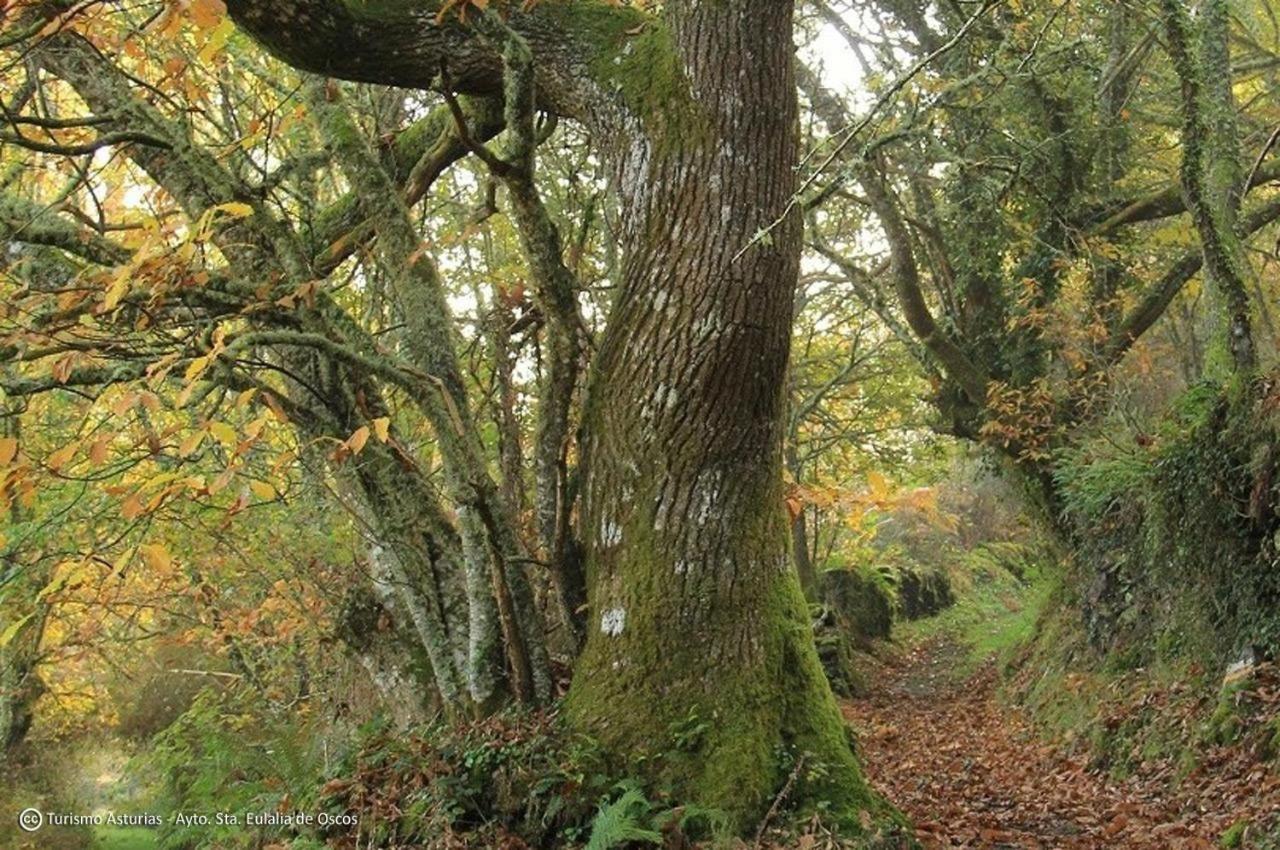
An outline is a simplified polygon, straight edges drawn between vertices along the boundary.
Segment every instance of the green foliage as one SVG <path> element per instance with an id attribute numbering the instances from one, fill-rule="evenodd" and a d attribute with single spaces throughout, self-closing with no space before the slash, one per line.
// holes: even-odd
<path id="1" fill-rule="evenodd" d="M 590 837 L 586 850 L 612 850 L 632 842 L 652 844 L 662 844 L 662 834 L 651 828 L 653 814 L 652 805 L 641 790 L 635 787 L 629 787 L 613 801 L 603 804 L 592 821 Z"/>
<path id="2" fill-rule="evenodd" d="M 154 777 L 157 787 L 153 810 L 167 812 L 210 813 L 273 812 L 285 801 L 305 799 L 322 767 L 314 730 L 290 717 L 266 714 L 254 707 L 252 697 L 229 695 L 206 689 L 179 719 L 154 738 L 150 750 L 140 758 L 135 768 Z M 159 830 L 159 846 L 164 850 L 251 847 L 260 841 L 262 831 L 228 823 L 180 824 L 169 818 Z"/>
<path id="3" fill-rule="evenodd" d="M 671 739 L 675 749 L 690 752 L 695 751 L 711 728 L 711 723 L 699 717 L 695 708 L 690 710 L 689 714 L 671 726 Z"/>
<path id="4" fill-rule="evenodd" d="M 157 846 L 156 835 L 153 829 L 142 827 L 121 827 L 101 826 L 94 829 L 95 850 L 152 850 Z"/>
<path id="5" fill-rule="evenodd" d="M 1280 529 L 1280 515 L 1276 510 L 1277 434 L 1269 403 L 1252 387 L 1199 384 L 1183 394 L 1151 434 L 1117 439 L 1113 432 L 1103 434 L 1058 457 L 1055 473 L 1063 494 L 1066 516 L 1078 531 L 1083 610 L 1090 643 L 1116 661 L 1140 666 L 1157 657 L 1188 657 L 1217 666 L 1247 643 L 1273 649 L 1280 647 L 1280 618 L 1276 614 L 1280 591 L 1275 532 Z"/>
<path id="6" fill-rule="evenodd" d="M 966 554 L 962 567 L 956 570 L 957 603 L 936 616 L 902 624 L 899 629 L 899 639 L 911 645 L 939 635 L 946 635 L 959 641 L 966 649 L 965 659 L 955 672 L 957 676 L 969 675 L 981 664 L 994 657 L 1002 666 L 1008 665 L 1033 638 L 1039 621 L 1059 592 L 1062 577 L 1045 559 L 1049 556 L 1029 545 L 1008 543 L 1003 545 L 983 545 Z"/>
<path id="7" fill-rule="evenodd" d="M 367 826 L 375 843 L 433 846 L 448 835 L 469 835 L 478 841 L 490 841 L 500 834 L 515 834 L 532 844 L 554 844 L 584 840 L 594 812 L 614 786 L 593 741 L 565 731 L 557 720 L 547 716 L 507 713 L 462 726 L 439 723 L 404 733 L 376 723 L 363 729 L 356 747 L 336 768 L 334 777 L 311 795 L 320 809 L 334 813 L 378 811 L 390 813 Z"/>
<path id="8" fill-rule="evenodd" d="M 313 778 L 313 788 L 302 797 L 318 810 L 333 814 L 378 812 L 382 815 L 365 825 L 365 837 L 379 846 L 445 847 L 458 840 L 477 846 L 494 846 L 513 837 L 532 846 L 614 848 L 642 843 L 661 844 L 665 833 L 677 832 L 692 841 L 728 837 L 730 818 L 718 810 L 672 800 L 668 790 L 633 779 L 617 780 L 594 741 L 568 731 L 555 716 L 511 712 L 466 725 L 434 724 L 404 733 L 374 723 L 360 731 L 359 746 L 343 759 L 323 786 Z M 707 724 L 692 714 L 677 726 L 686 746 L 693 746 L 707 732 Z"/>
<path id="9" fill-rule="evenodd" d="M 1219 845 L 1227 850 L 1231 850 L 1243 846 L 1243 842 L 1250 825 L 1247 821 L 1239 821 L 1234 824 L 1223 833 L 1219 840 Z"/>

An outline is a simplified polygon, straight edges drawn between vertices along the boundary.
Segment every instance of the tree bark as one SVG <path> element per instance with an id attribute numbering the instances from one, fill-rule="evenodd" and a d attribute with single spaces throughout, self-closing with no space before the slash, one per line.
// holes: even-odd
<path id="1" fill-rule="evenodd" d="M 571 720 L 633 766 L 642 754 L 660 757 L 646 763 L 685 798 L 725 810 L 744 823 L 767 803 L 796 759 L 826 766 L 825 779 L 796 793 L 830 800 L 846 815 L 867 804 L 868 797 L 817 656 L 799 583 L 789 561 L 782 484 L 785 384 L 801 236 L 799 215 L 783 215 L 796 188 L 797 108 L 791 60 L 791 4 L 738 2 L 669 5 L 666 15 L 682 99 L 637 127 L 616 162 L 623 207 L 624 278 L 592 376 L 585 415 L 583 537 L 586 548 L 591 623 L 566 706 Z"/>
<path id="2" fill-rule="evenodd" d="M 1206 279 L 1221 300 L 1226 334 L 1225 343 L 1235 371 L 1248 374 L 1258 366 L 1252 331 L 1245 262 L 1236 225 L 1240 187 L 1228 185 L 1236 171 L 1226 141 L 1219 136 L 1234 124 L 1234 105 L 1230 89 L 1226 38 L 1227 12 L 1224 0 L 1212 0 L 1207 4 L 1200 32 L 1202 53 L 1198 62 L 1192 42 L 1193 30 L 1183 0 L 1161 0 L 1169 52 L 1182 87 L 1183 115 L 1181 178 L 1187 207 L 1200 237 Z M 1204 58 L 1211 59 L 1207 76 Z"/>

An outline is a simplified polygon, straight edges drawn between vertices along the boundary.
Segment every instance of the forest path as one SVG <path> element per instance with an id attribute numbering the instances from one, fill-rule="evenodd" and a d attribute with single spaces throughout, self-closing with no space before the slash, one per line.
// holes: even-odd
<path id="1" fill-rule="evenodd" d="M 1065 754 L 1037 738 L 1022 712 L 997 700 L 995 664 L 987 663 L 970 677 L 956 675 L 966 659 L 966 649 L 948 637 L 932 637 L 885 666 L 869 698 L 844 701 L 844 713 L 859 732 L 859 752 L 874 787 L 910 817 L 925 848 L 1065 848 L 1131 848 L 1135 850 L 1210 850 L 1237 815 L 1230 795 L 1198 782 L 1171 794 L 1166 779 L 1132 779 L 1119 784 L 1088 770 L 1085 758 Z"/>

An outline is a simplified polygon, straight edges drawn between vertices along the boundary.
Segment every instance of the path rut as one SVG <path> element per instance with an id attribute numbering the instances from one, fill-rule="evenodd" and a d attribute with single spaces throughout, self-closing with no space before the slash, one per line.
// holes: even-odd
<path id="1" fill-rule="evenodd" d="M 1241 752 L 1208 750 L 1200 768 L 1177 785 L 1171 784 L 1172 767 L 1155 764 L 1120 783 L 1091 768 L 1084 757 L 1063 752 L 1037 738 L 1024 714 L 997 699 L 994 664 L 986 665 L 968 679 L 955 675 L 966 653 L 952 641 L 936 639 L 907 652 L 886 667 L 869 698 L 844 702 L 845 714 L 859 732 L 859 751 L 871 783 L 915 822 L 918 838 L 926 848 L 1023 848 L 1077 850 L 1112 847 L 1145 850 L 1213 850 L 1224 831 L 1247 815 L 1255 822 L 1280 815 L 1280 778 L 1272 766 Z"/>

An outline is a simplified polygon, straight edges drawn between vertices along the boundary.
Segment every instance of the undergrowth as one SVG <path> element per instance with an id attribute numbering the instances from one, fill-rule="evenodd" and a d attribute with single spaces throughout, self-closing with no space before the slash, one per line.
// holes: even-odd
<path id="1" fill-rule="evenodd" d="M 953 640 L 966 648 L 964 662 L 954 671 L 957 676 L 966 677 L 991 658 L 1003 667 L 1011 662 L 1019 651 L 1033 636 L 1038 619 L 1059 586 L 1052 552 L 1046 546 L 1015 543 L 998 543 L 981 546 L 967 553 L 959 564 L 951 570 L 951 582 L 957 593 L 957 603 L 933 617 L 904 623 L 897 626 L 897 641 L 912 646 L 938 637 Z"/>
<path id="2" fill-rule="evenodd" d="M 346 736 L 341 752 L 328 746 L 322 729 L 274 722 L 270 716 L 252 712 L 249 701 L 209 692 L 157 739 L 143 766 L 156 776 L 158 787 L 152 808 L 177 812 L 313 813 L 310 823 L 276 823 L 247 829 L 245 824 L 167 825 L 157 833 L 162 850 L 230 849 L 268 846 L 298 850 L 378 848 L 578 848 L 604 850 L 650 846 L 688 849 L 744 846 L 725 813 L 676 799 L 667 788 L 616 775 L 592 739 L 568 731 L 554 712 L 534 713 L 514 710 L 467 724 L 437 722 L 405 730 L 377 720 Z M 784 787 L 760 825 L 756 847 L 789 847 L 809 835 L 812 847 L 861 848 L 868 845 L 840 837 L 821 809 L 793 810 Z M 788 775 L 822 768 L 800 760 Z M 891 837 L 881 847 L 907 847 Z M 864 832 L 877 833 L 869 822 Z"/>
<path id="3" fill-rule="evenodd" d="M 1057 459 L 1055 476 L 1065 504 L 1065 518 L 1075 542 L 1079 609 L 1090 646 L 1112 664 L 1130 668 L 1180 661 L 1222 668 L 1246 647 L 1255 646 L 1272 655 L 1280 646 L 1280 565 L 1276 547 L 1280 526 L 1277 502 L 1280 456 L 1276 413 L 1280 400 L 1274 379 L 1263 379 L 1248 385 L 1197 385 L 1180 397 L 1166 417 L 1147 432 L 1117 437 L 1106 428 Z"/>

